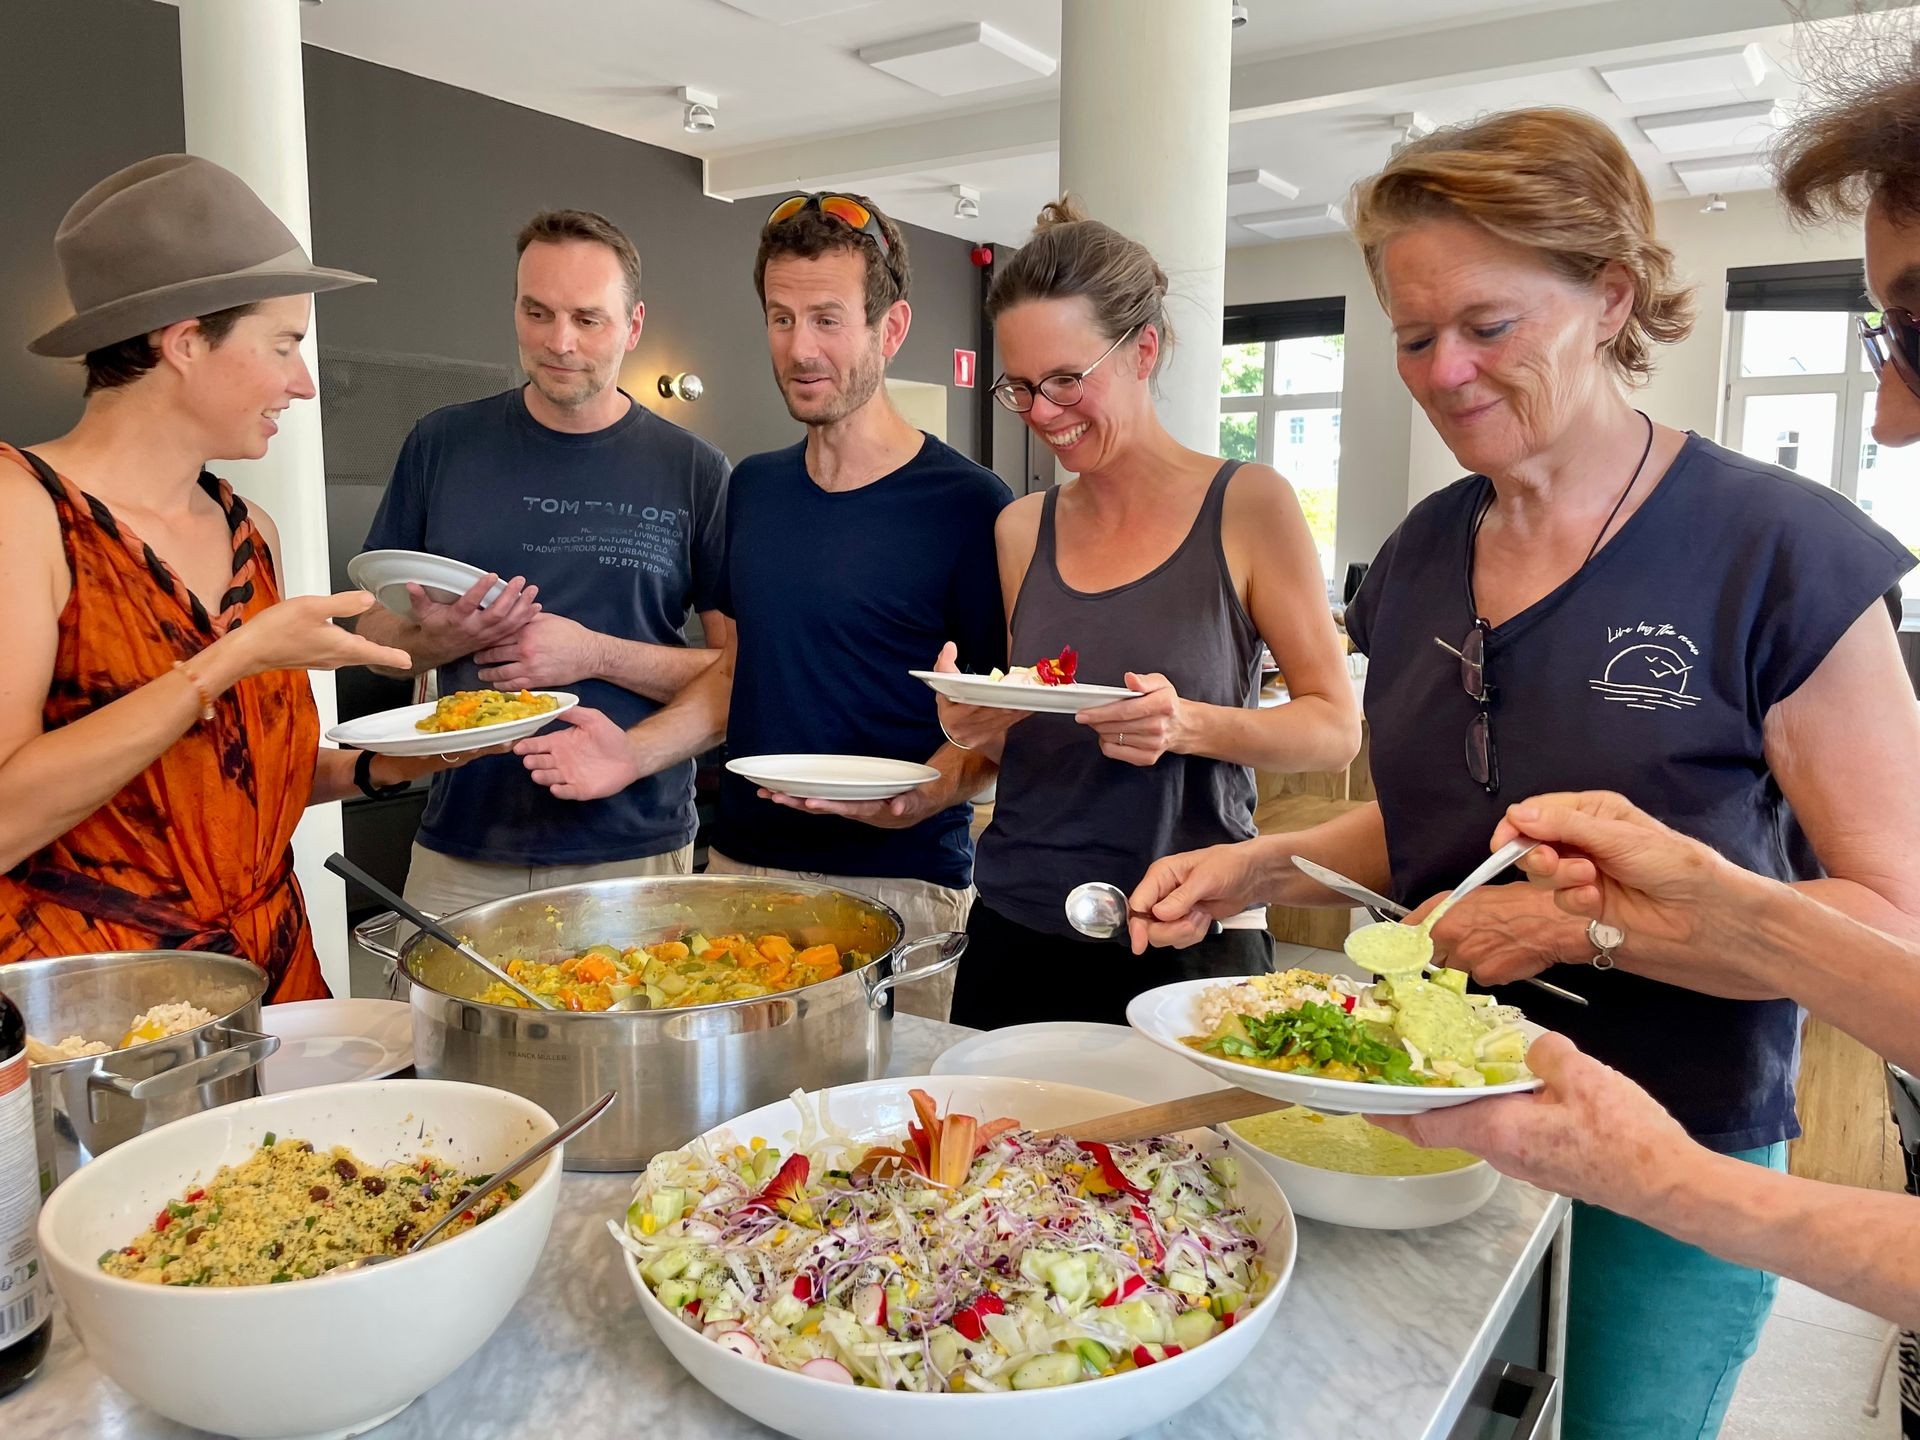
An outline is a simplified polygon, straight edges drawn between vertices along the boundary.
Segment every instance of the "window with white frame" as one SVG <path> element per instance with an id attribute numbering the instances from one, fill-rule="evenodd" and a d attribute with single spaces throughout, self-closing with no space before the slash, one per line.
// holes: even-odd
<path id="1" fill-rule="evenodd" d="M 1219 444 L 1221 456 L 1270 464 L 1291 482 L 1303 507 L 1327 579 L 1333 572 L 1340 448 L 1340 409 L 1344 362 L 1344 335 L 1336 333 L 1225 345 L 1222 352 Z"/>
<path id="2" fill-rule="evenodd" d="M 1856 321 L 1863 312 L 1754 310 L 1730 314 L 1728 387 L 1724 438 L 1729 447 L 1838 490 L 1920 555 L 1920 448 L 1882 450 L 1871 438 L 1877 383 L 1857 339 Z"/>

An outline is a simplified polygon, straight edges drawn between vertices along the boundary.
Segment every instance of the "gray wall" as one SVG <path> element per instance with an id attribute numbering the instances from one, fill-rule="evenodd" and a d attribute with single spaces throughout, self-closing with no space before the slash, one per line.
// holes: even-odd
<path id="1" fill-rule="evenodd" d="M 323 347 L 512 365 L 512 240 L 520 224 L 538 208 L 567 205 L 600 210 L 629 231 L 642 255 L 647 326 L 623 377 L 635 397 L 738 457 L 798 439 L 771 380 L 750 266 L 767 201 L 729 204 L 704 197 L 696 160 L 410 75 L 308 46 L 305 57 L 314 253 L 320 262 L 372 273 L 381 284 L 319 298 L 318 332 Z M 5 0 L 0 6 L 0 54 L 7 58 L 10 124 L 0 151 L 0 437 L 23 443 L 55 435 L 78 415 L 80 386 L 73 365 L 26 356 L 25 342 L 66 312 L 49 242 L 65 208 L 98 178 L 144 155 L 183 148 L 176 10 L 156 0 Z M 953 348 L 979 349 L 978 276 L 960 239 L 907 227 L 914 272 L 914 326 L 891 374 L 948 385 Z M 978 411 L 986 391 L 949 389 L 948 442 L 977 457 Z M 700 373 L 708 392 L 696 405 L 660 400 L 652 385 L 662 370 Z"/>

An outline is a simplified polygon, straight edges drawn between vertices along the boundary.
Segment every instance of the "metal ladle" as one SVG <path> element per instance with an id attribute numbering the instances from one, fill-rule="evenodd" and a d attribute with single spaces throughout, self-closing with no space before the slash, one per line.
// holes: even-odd
<path id="1" fill-rule="evenodd" d="M 1104 882 L 1086 882 L 1075 887 L 1066 898 L 1064 908 L 1067 919 L 1074 930 L 1093 939 L 1106 940 L 1125 935 L 1129 917 L 1153 919 L 1147 912 L 1129 910 L 1127 895 L 1114 885 Z M 1223 933 L 1221 923 L 1215 919 L 1209 926 L 1209 937 Z"/>

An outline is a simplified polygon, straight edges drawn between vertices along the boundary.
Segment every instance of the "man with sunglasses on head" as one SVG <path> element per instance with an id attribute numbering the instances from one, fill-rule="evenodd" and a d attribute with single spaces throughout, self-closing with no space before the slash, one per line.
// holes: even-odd
<path id="1" fill-rule="evenodd" d="M 618 385 L 620 367 L 641 335 L 640 260 L 629 238 L 606 217 L 577 209 L 536 215 L 519 234 L 513 322 L 526 383 L 487 399 L 437 410 L 418 422 L 404 444 L 365 548 L 424 551 L 468 562 L 487 573 L 464 595 L 445 601 L 410 583 L 411 620 L 376 609 L 360 620 L 360 630 L 411 654 L 415 673 L 438 668 L 440 694 L 472 689 L 563 689 L 626 725 L 647 717 L 716 661 L 726 626 L 717 609 L 728 466 L 719 449 L 642 407 Z M 621 876 L 689 872 L 695 827 L 692 763 L 660 767 L 647 781 L 582 808 L 528 783 L 516 757 L 497 754 L 436 778 L 412 853 L 406 897 L 430 913 L 445 913 L 531 890 Z M 706 646 L 688 645 L 689 611 L 699 612 Z M 514 577 L 490 603 L 487 591 L 504 576 Z"/>
<path id="2" fill-rule="evenodd" d="M 992 764 L 944 740 L 932 691 L 908 673 L 939 653 L 939 667 L 983 671 L 1004 662 L 1005 631 L 992 531 L 1011 494 L 999 478 L 905 421 L 885 393 L 884 372 L 907 338 L 911 318 L 907 251 L 898 227 L 862 196 L 822 193 L 789 197 L 772 211 L 762 234 L 754 269 L 777 385 L 806 437 L 787 449 L 746 458 L 734 471 L 727 508 L 728 556 L 717 605 L 735 624 L 722 660 L 659 713 L 628 729 L 584 706 L 517 748 L 533 778 L 563 800 L 610 796 L 727 738 L 730 756 L 806 754 L 869 756 L 928 763 L 938 777 L 885 801 L 839 802 L 773 793 L 725 773 L 709 873 L 772 875 L 820 881 L 877 898 L 903 915 L 907 939 L 963 928 L 971 896 L 970 800 L 993 776 Z M 900 992 L 902 1008 L 944 1019 L 951 996 L 951 973 Z"/>

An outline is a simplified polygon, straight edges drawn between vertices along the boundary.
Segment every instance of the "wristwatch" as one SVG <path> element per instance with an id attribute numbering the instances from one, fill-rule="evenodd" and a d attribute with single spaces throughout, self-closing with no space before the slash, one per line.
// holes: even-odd
<path id="1" fill-rule="evenodd" d="M 1622 928 L 1606 924 L 1596 919 L 1591 921 L 1586 929 L 1587 937 L 1597 952 L 1591 959 L 1590 964 L 1595 968 L 1605 970 L 1615 968 L 1617 963 L 1612 952 L 1625 943 L 1626 933 Z"/>
<path id="2" fill-rule="evenodd" d="M 353 776 L 355 784 L 364 795 L 373 799 L 389 798 L 405 793 L 410 787 L 410 782 L 402 781 L 386 786 L 376 786 L 371 779 L 371 764 L 375 753 L 370 751 L 360 751 L 355 762 Z"/>

